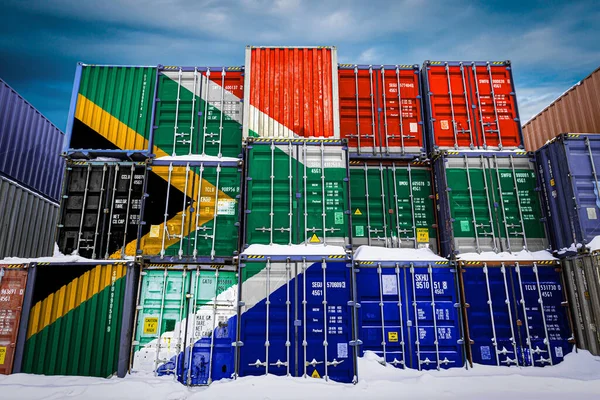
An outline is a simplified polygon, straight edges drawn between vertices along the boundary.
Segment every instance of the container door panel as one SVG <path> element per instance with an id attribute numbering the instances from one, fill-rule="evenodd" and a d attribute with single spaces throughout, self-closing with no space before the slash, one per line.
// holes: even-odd
<path id="1" fill-rule="evenodd" d="M 17 337 L 19 329 L 23 299 L 28 275 L 27 270 L 23 269 L 12 269 L 15 267 L 0 264 L 0 374 L 10 374 L 12 370 Z"/>

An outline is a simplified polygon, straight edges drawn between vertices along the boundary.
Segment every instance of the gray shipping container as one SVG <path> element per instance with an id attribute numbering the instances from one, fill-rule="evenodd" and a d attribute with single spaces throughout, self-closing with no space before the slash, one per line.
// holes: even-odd
<path id="1" fill-rule="evenodd" d="M 576 335 L 577 347 L 590 351 L 594 355 L 600 355 L 600 277 L 600 252 L 594 252 L 594 253 L 563 260 L 564 274 L 570 309 L 573 317 L 573 323 L 574 331 Z"/>
<path id="2" fill-rule="evenodd" d="M 53 251 L 59 205 L 5 177 L 0 176 L 0 259 L 7 257 L 16 257 L 29 258 L 47 256 L 51 256 Z"/>

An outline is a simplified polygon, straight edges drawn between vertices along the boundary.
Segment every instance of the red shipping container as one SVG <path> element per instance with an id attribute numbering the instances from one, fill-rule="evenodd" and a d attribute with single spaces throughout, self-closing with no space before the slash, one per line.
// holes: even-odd
<path id="1" fill-rule="evenodd" d="M 24 265 L 12 265 L 0 264 L 0 374 L 10 374 L 12 369 L 21 313 L 22 306 L 27 278 L 27 271 Z"/>
<path id="2" fill-rule="evenodd" d="M 284 139 L 297 138 L 312 138 L 339 139 L 339 128 L 337 76 L 337 57 L 335 47 L 309 47 L 305 48 L 283 47 L 247 47 L 246 52 L 244 90 L 244 110 L 243 137 L 278 138 Z"/>
<path id="3" fill-rule="evenodd" d="M 348 138 L 350 154 L 358 156 L 405 156 L 412 157 L 425 153 L 422 117 L 422 106 L 419 79 L 419 65 L 384 65 L 378 66 L 364 65 L 340 64 L 338 71 L 339 80 L 340 130 L 341 138 Z"/>
<path id="4" fill-rule="evenodd" d="M 518 111 L 510 62 L 450 62 L 426 61 L 422 69 L 423 83 L 426 94 L 428 140 L 430 151 L 447 150 L 483 149 L 490 150 L 509 150 L 523 148 L 523 138 Z"/>

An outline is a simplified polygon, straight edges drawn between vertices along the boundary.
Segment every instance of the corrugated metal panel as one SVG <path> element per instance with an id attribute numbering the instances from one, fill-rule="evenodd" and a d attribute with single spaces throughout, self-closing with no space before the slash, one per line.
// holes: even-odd
<path id="1" fill-rule="evenodd" d="M 64 163 L 60 156 L 62 151 L 64 136 L 62 132 L 16 92 L 0 79 L 0 173 L 19 182 L 23 185 L 56 201 L 60 197 L 61 184 L 63 177 Z"/>
<path id="2" fill-rule="evenodd" d="M 354 247 L 362 245 L 389 247 L 416 248 L 428 247 L 437 253 L 438 249 L 437 238 L 437 224 L 434 199 L 432 170 L 429 162 L 375 161 L 361 161 L 351 160 L 350 165 L 350 182 L 352 222 L 352 243 Z"/>
<path id="3" fill-rule="evenodd" d="M 187 161 L 168 162 L 154 161 L 147 181 L 146 194 L 143 204 L 143 223 L 140 233 L 140 252 L 143 257 L 166 262 L 179 262 L 186 260 L 193 262 L 223 262 L 237 255 L 239 244 L 239 208 L 241 180 L 241 170 L 237 162 L 217 162 Z"/>
<path id="4" fill-rule="evenodd" d="M 150 138 L 157 72 L 155 67 L 100 66 L 79 64 L 76 76 L 72 102 L 67 129 L 67 148 L 72 149 L 117 150 L 146 151 L 150 149 Z"/>
<path id="5" fill-rule="evenodd" d="M 126 256 L 136 255 L 138 227 L 140 219 L 141 203 L 146 174 L 146 163 L 118 162 L 81 162 L 69 161 L 67 169 L 57 241 L 62 254 L 78 254 L 91 259 L 122 259 Z"/>
<path id="6" fill-rule="evenodd" d="M 526 150 L 534 151 L 540 148 L 549 140 L 562 133 L 574 132 L 585 133 L 600 133 L 600 67 L 575 85 L 526 123 L 523 128 Z"/>
<path id="7" fill-rule="evenodd" d="M 404 156 L 409 154 L 418 155 L 425 152 L 423 117 L 418 65 L 387 65 L 375 66 L 340 64 L 338 71 L 339 79 L 340 131 L 341 137 L 348 139 L 351 154 L 382 155 Z"/>
<path id="8" fill-rule="evenodd" d="M 155 153 L 159 157 L 166 154 L 175 155 L 204 154 L 214 156 L 241 157 L 242 148 L 242 123 L 244 76 L 241 67 L 163 67 L 159 73 L 153 138 Z"/>
<path id="9" fill-rule="evenodd" d="M 172 266 L 168 269 L 146 269 L 142 274 L 138 303 L 137 325 L 135 329 L 135 340 L 133 348 L 132 372 L 144 371 L 161 375 L 176 375 L 179 381 L 188 385 L 204 385 L 223 378 L 231 378 L 234 372 L 234 349 L 232 345 L 236 340 L 236 332 L 238 289 L 237 273 L 233 270 L 223 270 L 221 266 L 198 265 L 194 266 Z"/>
<path id="10" fill-rule="evenodd" d="M 17 337 L 19 330 L 19 325 L 24 295 L 27 279 L 27 271 L 24 264 L 0 264 L 0 374 L 10 374 L 12 369 Z"/>
<path id="11" fill-rule="evenodd" d="M 567 249 L 574 245 L 588 245 L 600 232 L 600 198 L 598 190 L 600 183 L 598 172 L 600 168 L 600 135 L 565 134 L 559 137 L 535 153 L 538 160 L 538 169 L 543 185 L 544 198 L 546 205 L 546 215 L 552 226 L 552 233 L 553 244 L 556 250 Z"/>
<path id="12" fill-rule="evenodd" d="M 448 62 L 426 61 L 422 69 L 423 84 L 426 96 L 428 140 L 430 151 L 442 150 L 475 149 L 504 150 L 523 148 L 523 136 L 520 124 L 510 62 Z"/>
<path id="13" fill-rule="evenodd" d="M 116 373 L 119 357 L 122 321 L 122 314 L 126 308 L 134 305 L 124 303 L 127 265 L 123 263 L 103 264 L 76 263 L 70 264 L 51 264 L 43 265 L 39 264 L 33 267 L 37 269 L 33 293 L 29 294 L 33 298 L 28 327 L 21 372 L 50 375 L 72 375 L 108 377 Z"/>
<path id="14" fill-rule="evenodd" d="M 555 265 L 545 266 L 530 262 L 526 265 L 502 263 L 502 266 L 491 266 L 483 261 L 479 267 L 463 267 L 461 275 L 464 300 L 466 307 L 467 343 L 470 343 L 471 362 L 479 364 L 496 365 L 543 366 L 557 364 L 572 350 L 569 340 L 571 333 L 560 269 Z"/>
<path id="15" fill-rule="evenodd" d="M 443 156 L 437 158 L 434 163 L 439 210 L 441 253 L 445 258 L 461 253 L 489 251 L 498 252 L 507 251 L 518 252 L 524 249 L 531 251 L 547 250 L 549 246 L 539 191 L 534 159 L 524 152 L 520 153 L 470 153 L 448 152 Z"/>
<path id="16" fill-rule="evenodd" d="M 352 270 L 344 263 L 247 263 L 241 271 L 240 287 L 241 299 L 239 341 L 244 345 L 239 347 L 239 376 L 274 374 L 331 379 L 340 382 L 352 382 L 356 374 L 352 344 L 355 339 L 352 327 L 353 315 L 351 278 Z"/>
<path id="17" fill-rule="evenodd" d="M 361 355 L 366 351 L 373 351 L 388 363 L 396 367 L 422 370 L 460 367 L 464 365 L 460 315 L 457 285 L 456 269 L 447 267 L 443 268 L 434 268 L 423 262 L 399 262 L 387 268 L 374 264 L 371 268 L 361 267 L 357 271 L 356 281 L 357 301 L 360 305 L 358 312 L 359 338 L 362 342 Z"/>
<path id="18" fill-rule="evenodd" d="M 337 55 L 335 47 L 292 48 L 288 47 L 247 47 L 246 52 L 245 72 L 243 137 L 280 138 L 339 138 L 339 121 Z"/>
<path id="19" fill-rule="evenodd" d="M 574 319 L 573 324 L 576 336 L 577 346 L 579 348 L 587 350 L 596 355 L 600 355 L 600 338 L 598 334 L 598 327 L 600 327 L 600 283 L 597 278 L 600 273 L 600 253 L 591 254 L 578 257 L 562 260 L 566 285 L 571 313 Z"/>
<path id="20" fill-rule="evenodd" d="M 53 254 L 56 225 L 59 209 L 58 204 L 50 201 L 44 197 L 21 186 L 15 182 L 0 176 L 0 233 L 0 259 L 7 257 L 18 257 L 29 258 L 45 256 L 49 256 Z"/>
<path id="21" fill-rule="evenodd" d="M 308 144 L 303 140 L 274 142 L 255 140 L 246 148 L 245 231 L 244 244 L 280 244 L 284 245 L 297 244 L 322 243 L 343 246 L 349 244 L 349 196 L 347 148 L 341 146 L 339 141 L 314 140 L 321 145 Z"/>

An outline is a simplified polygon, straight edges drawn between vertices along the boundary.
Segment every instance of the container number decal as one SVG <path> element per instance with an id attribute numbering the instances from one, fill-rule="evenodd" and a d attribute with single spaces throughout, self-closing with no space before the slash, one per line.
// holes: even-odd
<path id="1" fill-rule="evenodd" d="M 236 200 L 232 199 L 220 199 L 218 200 L 217 209 L 217 214 L 220 215 L 235 215 L 235 212 Z"/>
<path id="2" fill-rule="evenodd" d="M 158 328 L 158 317 L 146 317 L 144 320 L 144 324 L 143 333 L 146 334 L 157 334 Z"/>
<path id="3" fill-rule="evenodd" d="M 2 365 L 6 362 L 5 361 L 7 351 L 7 347 L 0 347 L 0 365 Z"/>
<path id="4" fill-rule="evenodd" d="M 344 224 L 344 213 L 342 212 L 335 212 L 334 217 L 334 221 L 336 225 L 339 225 Z"/>
<path id="5" fill-rule="evenodd" d="M 429 241 L 429 232 L 428 228 L 417 228 L 417 242 L 420 243 L 428 243 Z"/>
<path id="6" fill-rule="evenodd" d="M 398 342 L 398 332 L 388 332 L 388 342 Z"/>

